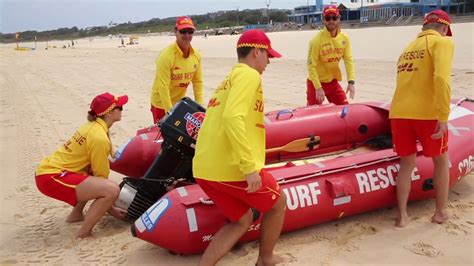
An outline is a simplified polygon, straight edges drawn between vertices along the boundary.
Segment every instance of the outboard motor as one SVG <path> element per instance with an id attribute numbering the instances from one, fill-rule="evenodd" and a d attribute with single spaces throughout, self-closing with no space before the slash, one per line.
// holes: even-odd
<path id="1" fill-rule="evenodd" d="M 121 189 L 119 197 L 114 205 L 127 211 L 125 219 L 134 221 L 169 190 L 177 186 L 188 183 L 195 183 L 192 171 L 192 160 L 194 155 L 196 140 L 205 115 L 205 108 L 204 108 L 189 98 L 185 97 L 172 108 L 158 123 L 163 139 L 162 147 L 160 152 L 145 174 L 141 179 L 124 178 L 123 182 L 120 185 Z"/>

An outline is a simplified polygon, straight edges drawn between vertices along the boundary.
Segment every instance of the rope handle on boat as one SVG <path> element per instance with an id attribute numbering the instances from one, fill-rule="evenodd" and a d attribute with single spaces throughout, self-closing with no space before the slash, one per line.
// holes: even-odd
<path id="1" fill-rule="evenodd" d="M 170 183 L 174 181 L 176 179 L 171 178 L 165 179 L 156 179 L 143 177 L 139 179 L 141 180 L 153 182 L 160 183 Z"/>
<path id="2" fill-rule="evenodd" d="M 468 98 L 469 97 L 465 97 L 461 99 L 454 105 L 459 106 L 464 102 L 466 101 L 470 102 L 474 102 L 474 99 Z"/>
<path id="3" fill-rule="evenodd" d="M 277 113 L 276 118 L 278 121 L 279 119 L 279 117 L 284 114 L 290 114 L 290 115 L 287 119 L 291 118 L 294 115 L 292 110 L 284 109 L 286 110 L 282 110 Z"/>
<path id="4" fill-rule="evenodd" d="M 210 199 L 205 199 L 201 197 L 200 199 L 199 197 L 199 201 L 203 204 L 208 205 L 212 205 L 215 203 Z"/>

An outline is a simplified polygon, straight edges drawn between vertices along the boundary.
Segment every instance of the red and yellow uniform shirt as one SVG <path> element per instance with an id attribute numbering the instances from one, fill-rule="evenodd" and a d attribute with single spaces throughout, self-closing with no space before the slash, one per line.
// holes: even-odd
<path id="1" fill-rule="evenodd" d="M 203 102 L 203 87 L 201 63 L 201 55 L 191 47 L 189 57 L 184 58 L 183 53 L 175 42 L 162 50 L 156 61 L 156 73 L 151 94 L 151 104 L 155 107 L 169 111 L 174 104 L 185 96 L 187 88 L 190 82 L 192 81 L 195 100 L 201 105 Z"/>
<path id="2" fill-rule="evenodd" d="M 333 38 L 328 30 L 325 28 L 317 33 L 315 37 L 310 41 L 307 59 L 308 79 L 311 80 L 315 88 L 322 88 L 321 83 L 328 83 L 335 79 L 339 81 L 343 80 L 339 65 L 339 61 L 343 58 L 345 66 L 348 80 L 355 80 L 354 65 L 352 56 L 351 45 L 348 36 L 341 31 Z"/>
<path id="3" fill-rule="evenodd" d="M 63 171 L 88 174 L 99 177 L 108 178 L 110 170 L 108 156 L 111 151 L 111 143 L 108 134 L 108 127 L 102 119 L 99 118 L 95 121 L 86 123 L 77 130 L 72 137 L 50 156 L 42 160 L 36 171 L 36 175 L 61 173 Z"/>
<path id="4" fill-rule="evenodd" d="M 399 58 L 397 68 L 397 78 L 396 89 L 392 101 L 390 111 L 390 118 L 429 120 L 437 120 L 443 122 L 447 122 L 450 111 L 450 89 L 452 65 L 452 61 L 454 50 L 454 46 L 452 40 L 447 37 L 442 37 L 436 30 L 427 30 L 420 33 L 415 40 L 406 47 Z"/>
<path id="5" fill-rule="evenodd" d="M 193 175 L 198 178 L 213 181 L 245 181 L 244 175 L 259 171 L 264 166 L 265 158 L 265 138 L 263 92 L 260 74 L 254 69 L 245 64 L 240 63 L 235 66 L 227 77 L 219 86 L 210 100 L 207 108 L 206 115 L 197 140 L 196 153 L 193 160 Z"/>

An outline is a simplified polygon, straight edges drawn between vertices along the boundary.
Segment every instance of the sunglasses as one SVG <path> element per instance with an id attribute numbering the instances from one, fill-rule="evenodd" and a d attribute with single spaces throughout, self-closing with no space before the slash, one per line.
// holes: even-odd
<path id="1" fill-rule="evenodd" d="M 184 35 L 184 34 L 188 34 L 192 35 L 194 32 L 194 30 L 192 29 L 183 29 L 179 30 L 180 33 Z"/>
<path id="2" fill-rule="evenodd" d="M 326 16 L 325 19 L 327 21 L 332 21 L 330 20 L 337 21 L 339 18 L 339 16 Z"/>
<path id="3" fill-rule="evenodd" d="M 121 111 L 123 111 L 123 107 L 122 106 L 118 106 L 114 108 L 114 110 L 117 109 Z"/>

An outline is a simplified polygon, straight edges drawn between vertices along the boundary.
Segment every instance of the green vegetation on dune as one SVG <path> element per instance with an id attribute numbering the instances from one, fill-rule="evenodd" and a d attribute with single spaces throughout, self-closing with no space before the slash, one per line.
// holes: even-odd
<path id="1" fill-rule="evenodd" d="M 84 29 L 80 29 L 76 27 L 68 28 L 60 28 L 55 30 L 41 31 L 25 31 L 20 33 L 21 42 L 34 41 L 36 35 L 37 41 L 56 40 L 68 40 L 96 36 L 103 36 L 123 34 L 138 34 L 162 32 L 169 32 L 173 30 L 176 17 L 162 19 L 156 18 L 145 21 L 134 23 L 123 23 L 113 27 L 102 26 L 100 27 L 91 27 Z M 213 29 L 223 27 L 230 27 L 239 25 L 258 24 L 265 24 L 270 20 L 274 22 L 287 22 L 290 10 L 269 10 L 269 16 L 263 16 L 262 10 L 246 10 L 236 11 L 228 11 L 222 14 L 210 13 L 203 15 L 198 15 L 190 16 L 197 26 L 198 30 Z M 15 33 L 8 33 L 6 34 L 0 34 L 0 42 L 5 43 L 10 43 L 15 42 Z"/>

